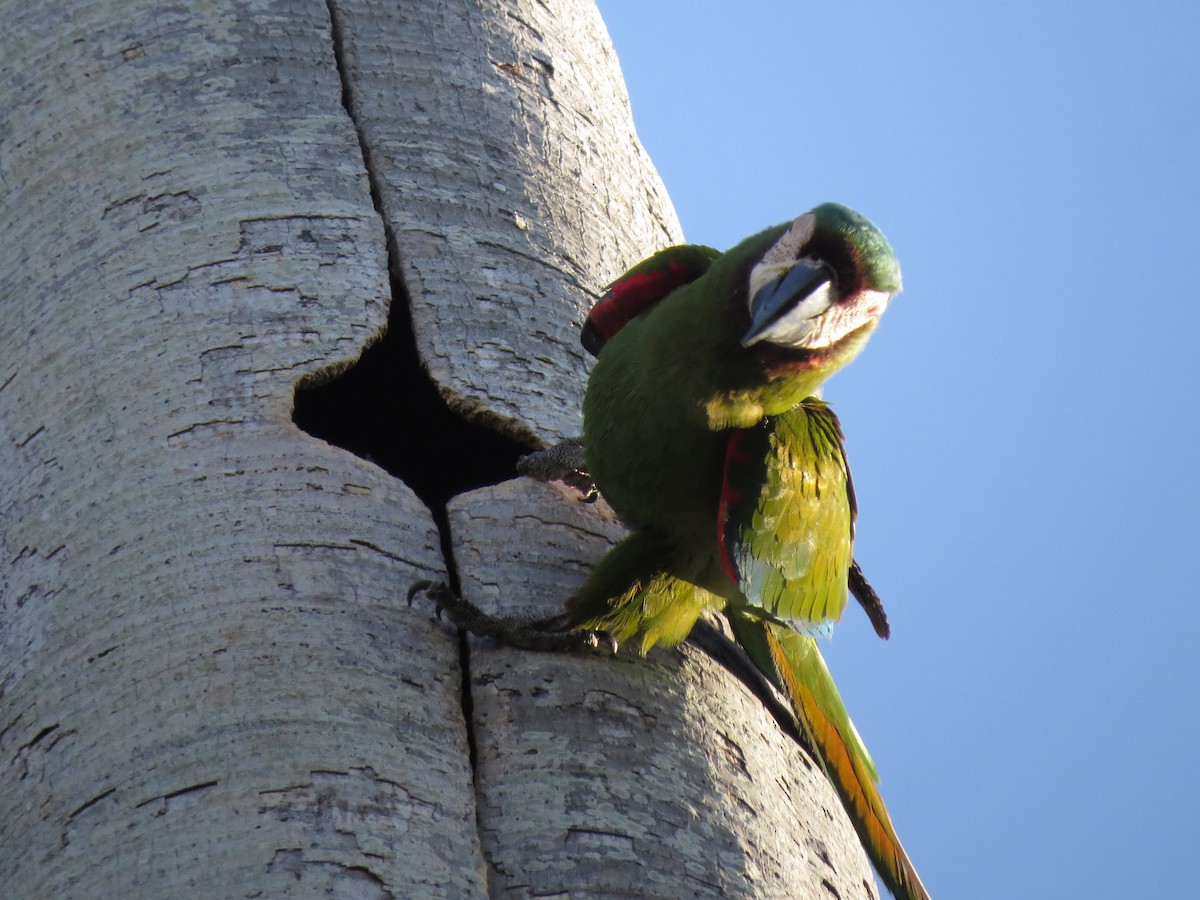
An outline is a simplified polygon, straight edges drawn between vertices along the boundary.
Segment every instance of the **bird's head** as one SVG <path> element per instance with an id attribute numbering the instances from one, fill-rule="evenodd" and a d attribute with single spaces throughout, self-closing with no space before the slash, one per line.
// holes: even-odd
<path id="1" fill-rule="evenodd" d="M 745 296 L 749 325 L 739 339 L 743 348 L 779 348 L 788 355 L 798 354 L 809 360 L 837 368 L 849 361 L 859 351 L 891 299 L 901 288 L 900 270 L 892 248 L 881 232 L 863 216 L 839 204 L 826 203 L 796 218 L 745 271 Z"/>

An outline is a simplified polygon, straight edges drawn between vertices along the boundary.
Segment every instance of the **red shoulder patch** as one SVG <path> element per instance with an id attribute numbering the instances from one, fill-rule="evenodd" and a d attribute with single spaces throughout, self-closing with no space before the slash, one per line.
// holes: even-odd
<path id="1" fill-rule="evenodd" d="M 630 321 L 662 300 L 677 288 L 695 280 L 703 274 L 718 254 L 708 247 L 685 245 L 664 250 L 639 264 L 612 283 L 589 313 L 581 335 L 582 344 L 593 356 Z"/>
<path id="2" fill-rule="evenodd" d="M 728 576 L 736 583 L 741 582 L 734 555 L 741 541 L 740 522 L 731 521 L 731 514 L 737 510 L 745 492 L 742 474 L 747 467 L 754 463 L 754 457 L 742 446 L 749 429 L 735 429 L 730 432 L 727 443 L 725 463 L 718 509 L 717 534 L 721 565 Z M 733 520 L 738 518 L 734 513 Z"/>

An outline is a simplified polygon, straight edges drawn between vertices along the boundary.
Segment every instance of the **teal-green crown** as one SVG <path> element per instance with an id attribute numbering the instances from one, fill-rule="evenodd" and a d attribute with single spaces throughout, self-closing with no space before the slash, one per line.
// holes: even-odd
<path id="1" fill-rule="evenodd" d="M 832 248 L 843 247 L 853 255 L 853 267 L 865 282 L 858 287 L 894 294 L 901 290 L 901 274 L 899 264 L 888 240 L 874 224 L 855 211 L 836 203 L 825 203 L 812 210 L 816 220 L 813 245 L 818 248 L 831 247 L 830 257 L 838 255 Z"/>

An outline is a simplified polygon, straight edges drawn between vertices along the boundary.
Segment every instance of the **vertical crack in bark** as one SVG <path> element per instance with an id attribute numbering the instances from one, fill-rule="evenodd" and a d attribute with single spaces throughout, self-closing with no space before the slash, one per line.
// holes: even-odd
<path id="1" fill-rule="evenodd" d="M 328 0 L 336 61 L 343 88 L 343 103 L 357 134 L 372 198 L 385 232 L 392 297 L 387 327 L 383 334 L 366 348 L 358 361 L 340 372 L 333 368 L 298 385 L 293 419 L 300 428 L 373 462 L 400 478 L 431 508 L 441 530 L 446 533 L 444 503 L 457 494 L 514 477 L 517 458 L 530 449 L 508 436 L 462 417 L 447 406 L 438 387 L 422 365 L 416 344 L 408 294 L 403 281 L 395 235 L 384 213 L 379 183 L 370 147 L 356 113 L 352 82 L 346 69 L 340 15 L 332 0 Z"/>
<path id="2" fill-rule="evenodd" d="M 416 343 L 409 298 L 402 276 L 397 239 L 384 211 L 378 176 L 363 123 L 359 119 L 347 61 L 342 16 L 333 0 L 327 0 L 335 59 L 342 86 L 342 102 L 356 131 L 373 203 L 384 227 L 392 298 L 386 331 L 364 351 L 359 360 L 342 371 L 330 370 L 297 386 L 293 419 L 299 428 L 375 463 L 402 480 L 429 508 L 437 525 L 450 588 L 459 591 L 446 504 L 455 495 L 516 476 L 516 459 L 530 449 L 508 436 L 462 417 L 448 407 L 438 387 L 422 365 Z M 468 646 L 464 635 L 460 644 L 463 705 L 472 769 L 476 760 Z"/>

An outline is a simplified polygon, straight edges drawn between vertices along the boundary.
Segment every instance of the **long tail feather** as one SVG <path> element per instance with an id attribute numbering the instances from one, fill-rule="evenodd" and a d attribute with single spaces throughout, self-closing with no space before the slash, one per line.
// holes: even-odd
<path id="1" fill-rule="evenodd" d="M 879 777 L 868 753 L 850 719 L 814 639 L 778 623 L 735 616 L 730 617 L 737 638 L 752 659 L 777 686 L 788 695 L 801 726 L 839 796 L 881 880 L 897 900 L 929 900 L 929 895 L 899 840 L 876 784 Z"/>

